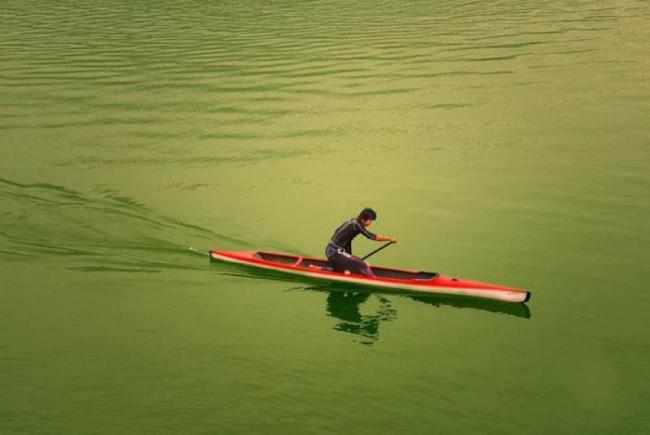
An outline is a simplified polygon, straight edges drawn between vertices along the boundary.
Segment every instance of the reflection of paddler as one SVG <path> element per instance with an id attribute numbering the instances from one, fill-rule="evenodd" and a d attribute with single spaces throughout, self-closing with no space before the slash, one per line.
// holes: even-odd
<path id="1" fill-rule="evenodd" d="M 331 291 L 327 299 L 327 310 L 328 314 L 343 321 L 335 325 L 335 329 L 355 334 L 373 338 L 377 338 L 379 325 L 382 321 L 391 320 L 395 317 L 395 311 L 390 305 L 388 299 L 381 297 L 379 298 L 381 305 L 376 315 L 363 315 L 360 311 L 360 306 L 369 299 L 370 293 L 362 292 L 347 292 Z"/>
<path id="2" fill-rule="evenodd" d="M 332 316 L 348 322 L 362 322 L 362 316 L 360 312 L 360 305 L 368 299 L 369 293 L 338 292 L 334 291 L 329 294 L 327 301 L 327 311 Z"/>

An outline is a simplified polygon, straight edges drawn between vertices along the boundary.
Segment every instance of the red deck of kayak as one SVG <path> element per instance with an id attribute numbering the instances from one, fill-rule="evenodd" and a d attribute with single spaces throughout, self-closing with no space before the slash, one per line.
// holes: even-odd
<path id="1" fill-rule="evenodd" d="M 422 293 L 447 294 L 467 296 L 522 303 L 528 301 L 530 297 L 530 292 L 520 289 L 485 283 L 454 278 L 434 273 L 371 266 L 374 276 L 367 276 L 355 274 L 348 274 L 331 271 L 327 260 L 303 256 L 265 251 L 233 251 L 211 250 L 210 255 L 213 259 L 246 265 L 254 267 L 301 275 L 324 280 L 354 283 L 369 286 L 403 290 Z"/>

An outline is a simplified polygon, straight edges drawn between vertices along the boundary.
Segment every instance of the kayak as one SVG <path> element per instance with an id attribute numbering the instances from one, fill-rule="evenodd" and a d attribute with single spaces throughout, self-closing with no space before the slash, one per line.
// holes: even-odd
<path id="1" fill-rule="evenodd" d="M 465 296 L 519 303 L 526 303 L 530 298 L 530 292 L 521 289 L 455 278 L 432 272 L 427 272 L 371 266 L 374 276 L 337 272 L 333 271 L 327 260 L 296 255 L 264 251 L 233 251 L 211 250 L 209 255 L 212 259 L 290 274 L 294 274 L 322 280 L 348 283 L 385 289 L 421 293 Z"/>

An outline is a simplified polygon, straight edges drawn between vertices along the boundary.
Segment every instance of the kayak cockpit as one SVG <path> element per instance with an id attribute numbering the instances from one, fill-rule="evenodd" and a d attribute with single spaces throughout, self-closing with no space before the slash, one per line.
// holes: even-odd
<path id="1" fill-rule="evenodd" d="M 438 277 L 438 273 L 428 272 L 411 271 L 376 267 L 370 267 L 376 277 L 382 278 L 386 278 L 406 280 L 411 280 L 426 281 L 434 279 Z"/>
<path id="2" fill-rule="evenodd" d="M 315 269 L 326 271 L 332 271 L 332 265 L 326 260 L 311 258 L 306 258 L 301 256 L 258 251 L 253 254 L 253 257 L 269 262 L 279 264 L 300 268 Z M 426 281 L 434 279 L 438 277 L 438 273 L 402 270 L 378 267 L 370 267 L 376 278 L 384 278 L 406 280 Z"/>
<path id="3" fill-rule="evenodd" d="M 253 254 L 253 257 L 259 259 L 269 262 L 303 268 L 316 268 L 329 271 L 332 270 L 331 266 L 327 260 L 323 260 L 311 258 L 307 258 L 300 256 L 286 254 L 282 254 L 259 251 Z"/>
<path id="4" fill-rule="evenodd" d="M 299 267 L 312 268 L 318 268 L 322 270 L 331 271 L 333 270 L 331 264 L 326 260 L 322 260 L 310 258 L 303 258 L 298 265 Z"/>
<path id="5" fill-rule="evenodd" d="M 264 252 L 258 251 L 253 254 L 253 257 L 266 261 L 274 263 L 278 263 L 286 265 L 296 265 L 301 258 L 301 257 L 293 255 Z"/>

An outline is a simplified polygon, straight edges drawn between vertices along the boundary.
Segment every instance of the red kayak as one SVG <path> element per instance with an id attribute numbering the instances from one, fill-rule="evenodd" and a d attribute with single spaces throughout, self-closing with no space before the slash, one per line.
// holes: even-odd
<path id="1" fill-rule="evenodd" d="M 263 251 L 231 251 L 213 250 L 209 252 L 212 259 L 245 265 L 263 269 L 300 275 L 318 279 L 356 284 L 367 286 L 421 293 L 442 294 L 467 296 L 511 302 L 524 303 L 530 299 L 530 292 L 525 290 L 497 285 L 454 278 L 430 272 L 425 272 L 370 266 L 374 276 L 334 272 L 327 260 L 288 254 Z"/>

